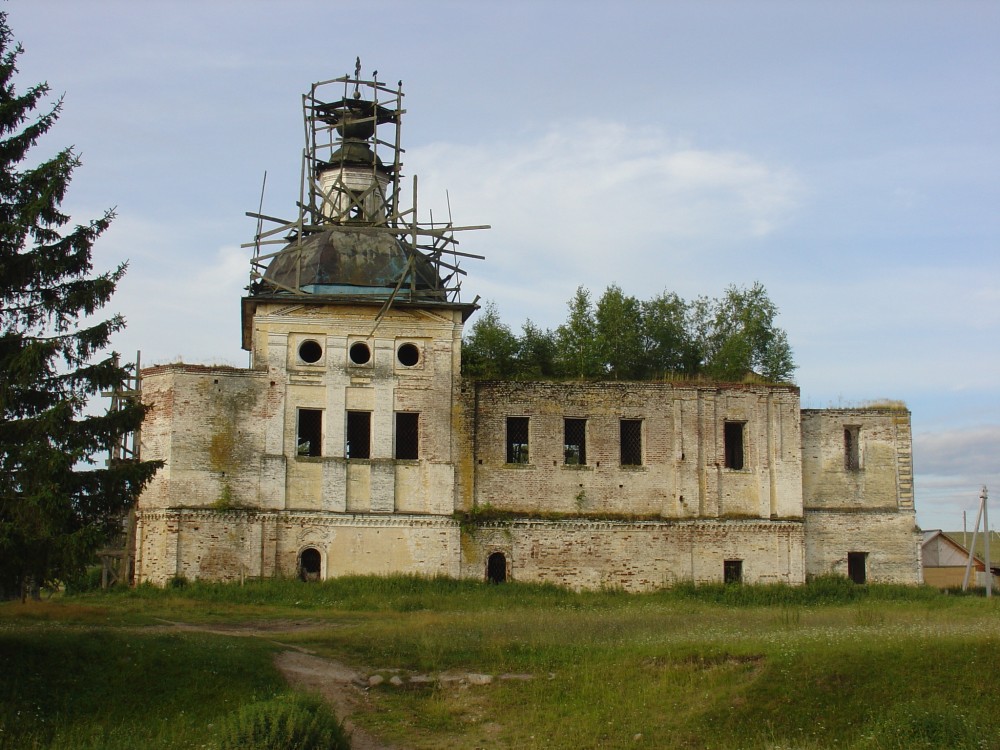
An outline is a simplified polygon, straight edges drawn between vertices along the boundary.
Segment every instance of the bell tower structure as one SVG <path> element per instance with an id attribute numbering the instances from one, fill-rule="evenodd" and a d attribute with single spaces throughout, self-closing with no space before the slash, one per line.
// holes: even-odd
<path id="1" fill-rule="evenodd" d="M 468 227 L 418 218 L 415 176 L 404 186 L 401 128 L 404 113 L 402 83 L 390 88 L 374 74 L 363 78 L 359 59 L 354 74 L 314 84 L 302 98 L 304 133 L 300 190 L 289 219 L 252 211 L 257 227 L 251 243 L 250 282 L 241 307 L 242 347 L 251 353 L 248 370 L 175 364 L 146 369 L 144 399 L 151 408 L 145 425 L 144 452 L 167 463 L 140 500 L 137 579 L 163 581 L 173 575 L 231 578 L 236 575 L 330 575 L 408 571 L 432 575 L 459 575 L 459 530 L 453 512 L 470 504 L 471 481 L 461 482 L 458 475 L 471 475 L 471 431 L 464 430 L 460 372 L 462 326 L 478 305 L 460 299 L 461 259 L 481 257 L 458 251 L 456 234 Z"/>
<path id="2" fill-rule="evenodd" d="M 265 448 L 266 476 L 285 478 L 261 487 L 260 503 L 268 507 L 356 513 L 423 513 L 450 516 L 455 507 L 451 409 L 460 374 L 461 326 L 477 305 L 460 301 L 460 257 L 480 257 L 458 252 L 451 222 L 419 222 L 416 211 L 416 178 L 408 206 L 402 193 L 402 83 L 391 89 L 373 75 L 362 79 L 360 59 L 353 75 L 315 84 L 303 98 L 305 141 L 298 212 L 290 221 L 255 213 L 259 228 L 252 243 L 251 282 L 242 307 L 243 347 L 251 352 L 253 369 L 264 370 L 283 393 L 284 409 L 271 417 Z"/>

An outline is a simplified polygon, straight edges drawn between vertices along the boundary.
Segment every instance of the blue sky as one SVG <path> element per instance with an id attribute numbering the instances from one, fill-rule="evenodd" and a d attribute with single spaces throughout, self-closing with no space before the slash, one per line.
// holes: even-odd
<path id="1" fill-rule="evenodd" d="M 293 215 L 302 145 L 301 96 L 311 83 L 352 72 L 356 55 L 383 80 L 405 82 L 404 172 L 420 175 L 420 205 L 461 224 L 492 224 L 492 230 L 464 234 L 461 248 L 488 256 L 465 264 L 464 298 L 492 299 L 515 330 L 527 318 L 544 327 L 557 326 L 577 285 L 599 294 L 612 282 L 641 299 L 669 289 L 686 298 L 720 295 L 727 285 L 763 282 L 777 306 L 795 352 L 803 407 L 852 405 L 885 398 L 904 400 L 913 413 L 918 520 L 923 527 L 959 529 L 966 509 L 971 525 L 984 483 L 1000 498 L 1000 84 L 1000 3 L 983 0 L 879 2 L 436 2 L 206 2 L 9 0 L 5 6 L 15 38 L 23 44 L 20 87 L 45 79 L 65 99 L 62 119 L 38 149 L 40 155 L 72 143 L 84 158 L 65 205 L 81 221 L 115 206 L 119 217 L 96 249 L 101 268 L 128 258 L 131 267 L 112 306 L 130 321 L 115 347 L 148 363 L 179 360 L 244 365 L 239 333 L 239 299 L 248 278 L 247 253 L 238 246 L 251 239 L 264 171 L 268 173 L 265 213 Z"/>

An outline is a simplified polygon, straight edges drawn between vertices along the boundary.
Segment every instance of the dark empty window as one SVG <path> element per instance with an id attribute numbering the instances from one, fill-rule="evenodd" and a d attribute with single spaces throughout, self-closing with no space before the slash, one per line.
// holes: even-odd
<path id="1" fill-rule="evenodd" d="M 404 343 L 397 349 L 397 356 L 399 363 L 407 367 L 411 367 L 418 364 L 420 357 L 420 350 L 414 343 Z"/>
<path id="2" fill-rule="evenodd" d="M 299 408 L 297 416 L 297 442 L 296 453 L 300 456 L 322 456 L 322 419 L 323 411 L 318 409 Z"/>
<path id="3" fill-rule="evenodd" d="M 866 563 L 867 559 L 867 553 L 863 552 L 848 552 L 848 576 L 855 584 L 865 584 L 867 577 Z"/>
<path id="4" fill-rule="evenodd" d="M 724 560 L 724 584 L 738 584 L 742 582 L 742 560 Z"/>
<path id="5" fill-rule="evenodd" d="M 352 344 L 349 349 L 349 355 L 351 362 L 355 365 L 365 365 L 371 360 L 371 351 L 369 345 L 364 342 L 359 341 Z"/>
<path id="6" fill-rule="evenodd" d="M 565 418 L 564 423 L 564 462 L 568 465 L 586 465 L 586 419 Z"/>
<path id="7" fill-rule="evenodd" d="M 844 428 L 844 441 L 845 469 L 849 471 L 858 471 L 860 468 L 860 450 L 859 445 L 860 427 L 856 426 L 848 426 Z"/>
<path id="8" fill-rule="evenodd" d="M 741 470 L 744 468 L 744 433 L 745 423 L 741 422 L 726 422 L 724 425 L 724 451 L 725 467 L 730 469 Z"/>
<path id="9" fill-rule="evenodd" d="M 621 419 L 620 424 L 620 463 L 624 466 L 635 466 L 642 465 L 642 420 L 636 419 Z"/>
<path id="10" fill-rule="evenodd" d="M 345 456 L 350 459 L 370 459 L 371 427 L 371 412 L 347 411 L 347 439 L 345 447 Z"/>
<path id="11" fill-rule="evenodd" d="M 395 459 L 414 460 L 419 458 L 419 433 L 418 428 L 419 414 L 414 412 L 396 412 L 395 448 Z"/>
<path id="12" fill-rule="evenodd" d="M 529 417 L 508 417 L 506 421 L 506 458 L 508 464 L 527 464 L 529 460 Z"/>
<path id="13" fill-rule="evenodd" d="M 316 340 L 306 340 L 300 344 L 298 351 L 299 356 L 302 361 L 309 364 L 315 364 L 321 359 L 323 352 L 321 345 Z"/>

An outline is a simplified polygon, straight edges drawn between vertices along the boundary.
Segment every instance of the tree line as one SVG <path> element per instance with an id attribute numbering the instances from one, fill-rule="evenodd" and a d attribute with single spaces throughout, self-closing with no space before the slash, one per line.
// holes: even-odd
<path id="1" fill-rule="evenodd" d="M 778 311 L 760 282 L 749 287 L 729 286 L 720 298 L 699 297 L 689 302 L 670 291 L 644 301 L 627 295 L 616 285 L 609 286 L 594 304 L 590 291 L 581 286 L 569 301 L 566 320 L 554 330 L 541 328 L 528 319 L 522 326 L 520 336 L 501 320 L 495 304 L 488 302 L 468 331 L 462 345 L 463 374 L 474 379 L 534 379 L 539 378 L 648 380 L 683 377 L 732 382 L 758 377 L 770 382 L 788 382 L 796 368 L 785 331 L 774 323 Z"/>

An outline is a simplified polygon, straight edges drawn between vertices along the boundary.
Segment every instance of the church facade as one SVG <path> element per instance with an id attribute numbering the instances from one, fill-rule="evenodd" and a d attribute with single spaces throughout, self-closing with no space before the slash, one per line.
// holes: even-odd
<path id="1" fill-rule="evenodd" d="M 280 575 L 319 579 L 351 574 L 411 573 L 495 580 L 547 581 L 576 588 L 616 587 L 639 592 L 684 581 L 804 582 L 810 576 L 841 573 L 859 581 L 920 583 L 920 536 L 914 521 L 910 413 L 895 404 L 855 409 L 803 410 L 796 386 L 752 383 L 472 381 L 461 375 L 461 331 L 477 305 L 461 302 L 455 279 L 461 274 L 453 224 L 421 224 L 401 203 L 399 132 L 402 92 L 356 74 L 313 86 L 307 98 L 306 199 L 297 216 L 285 221 L 263 216 L 253 246 L 252 283 L 242 305 L 243 345 L 252 355 L 247 369 L 181 364 L 144 368 L 140 395 L 149 408 L 141 436 L 141 457 L 166 462 L 141 497 L 135 512 L 135 580 L 163 584 L 175 578 L 227 580 Z"/>

